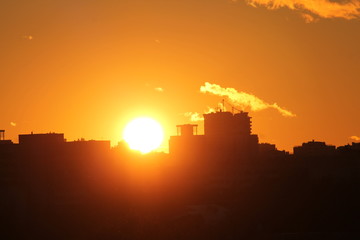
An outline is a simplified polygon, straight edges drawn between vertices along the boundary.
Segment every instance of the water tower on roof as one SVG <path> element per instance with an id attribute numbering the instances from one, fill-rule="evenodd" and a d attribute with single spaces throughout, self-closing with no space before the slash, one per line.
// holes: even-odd
<path id="1" fill-rule="evenodd" d="M 190 136 L 197 135 L 197 131 L 198 125 L 196 124 L 184 124 L 182 125 L 177 125 L 177 135 L 180 136 Z"/>

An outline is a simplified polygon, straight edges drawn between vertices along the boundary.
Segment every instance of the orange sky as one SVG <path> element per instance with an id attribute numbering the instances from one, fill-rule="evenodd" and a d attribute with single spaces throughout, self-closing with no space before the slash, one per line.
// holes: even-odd
<path id="1" fill-rule="evenodd" d="M 353 1 L 344 5 L 322 0 L 315 5 L 303 0 L 283 0 L 275 2 L 268 0 L 243 1 L 239 0 L 133 0 L 129 1 L 115 0 L 13 0 L 0 2 L 0 53 L 1 108 L 0 129 L 6 129 L 7 137 L 17 142 L 17 134 L 33 132 L 63 132 L 68 140 L 85 139 L 109 139 L 114 144 L 121 139 L 122 129 L 128 121 L 137 116 L 150 116 L 159 120 L 166 130 L 166 139 L 176 134 L 175 125 L 189 122 L 189 118 L 184 116 L 185 112 L 204 112 L 209 107 L 215 107 L 222 98 L 208 93 L 201 93 L 199 88 L 207 82 L 253 95 L 270 105 L 276 103 L 281 107 L 294 113 L 297 117 L 286 117 L 274 108 L 252 111 L 254 133 L 258 134 L 261 142 L 275 143 L 279 149 L 291 150 L 293 146 L 314 139 L 341 146 L 351 141 L 350 136 L 360 136 L 359 94 L 360 90 L 360 38 L 359 1 Z"/>

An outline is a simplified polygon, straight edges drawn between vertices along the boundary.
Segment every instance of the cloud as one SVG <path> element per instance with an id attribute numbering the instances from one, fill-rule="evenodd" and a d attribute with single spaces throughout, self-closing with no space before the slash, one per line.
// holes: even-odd
<path id="1" fill-rule="evenodd" d="M 31 35 L 25 35 L 21 37 L 24 39 L 29 40 L 33 40 L 33 36 Z"/>
<path id="2" fill-rule="evenodd" d="M 14 127 L 17 125 L 15 122 L 10 122 L 10 125 Z"/>
<path id="3" fill-rule="evenodd" d="M 154 90 L 160 92 L 164 92 L 164 89 L 160 87 L 156 87 L 155 89 L 154 87 Z"/>
<path id="4" fill-rule="evenodd" d="M 306 13 L 304 13 L 301 15 L 303 19 L 304 19 L 306 23 L 309 23 L 318 21 L 318 19 L 311 15 Z"/>
<path id="5" fill-rule="evenodd" d="M 187 112 L 185 113 L 184 114 L 185 117 L 189 117 L 191 122 L 203 121 L 204 119 L 204 117 L 202 116 L 203 115 L 197 112 Z"/>
<path id="6" fill-rule="evenodd" d="M 226 111 L 227 111 L 227 109 L 225 105 L 221 102 L 220 102 L 216 108 L 213 108 L 208 106 L 207 108 L 208 109 L 204 111 L 205 114 L 218 112 L 219 110 Z"/>
<path id="7" fill-rule="evenodd" d="M 350 139 L 356 141 L 360 141 L 360 137 L 356 136 L 351 136 Z"/>
<path id="8" fill-rule="evenodd" d="M 203 121 L 204 119 L 203 114 L 202 114 L 198 112 L 187 112 L 183 114 L 185 115 L 183 116 L 191 118 L 190 119 L 190 121 L 194 122 Z M 221 109 L 225 111 L 226 111 L 226 107 L 221 103 L 219 103 L 217 108 L 213 108 L 208 106 L 206 110 L 205 109 L 204 114 L 214 113 L 218 111 Z"/>
<path id="9" fill-rule="evenodd" d="M 344 0 L 340 2 L 332 0 L 246 0 L 248 4 L 255 7 L 260 6 L 264 6 L 269 9 L 276 9 L 286 7 L 292 10 L 303 11 L 307 12 L 319 17 L 324 18 L 337 18 L 352 19 L 360 17 L 360 0 Z"/>
<path id="10" fill-rule="evenodd" d="M 207 82 L 199 88 L 202 93 L 210 93 L 219 96 L 223 97 L 227 97 L 228 99 L 233 105 L 242 109 L 248 108 L 253 111 L 258 111 L 267 109 L 271 108 L 275 109 L 280 112 L 283 116 L 290 117 L 295 117 L 295 114 L 285 109 L 280 107 L 277 103 L 270 104 L 265 102 L 259 98 L 251 94 L 243 92 L 239 92 L 233 88 L 224 88 L 216 84 L 212 84 Z"/>

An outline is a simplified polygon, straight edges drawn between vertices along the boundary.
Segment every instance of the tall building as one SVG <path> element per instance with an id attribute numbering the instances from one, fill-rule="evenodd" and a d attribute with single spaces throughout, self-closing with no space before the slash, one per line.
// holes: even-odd
<path id="1" fill-rule="evenodd" d="M 246 112 L 235 113 L 219 111 L 214 113 L 204 114 L 204 135 L 197 135 L 197 125 L 186 124 L 184 125 L 178 125 L 178 135 L 170 137 L 170 154 L 181 155 L 207 155 L 212 157 L 227 158 L 246 158 L 254 155 L 257 153 L 258 143 L 258 136 L 251 133 L 251 119 Z"/>
<path id="2" fill-rule="evenodd" d="M 226 137 L 233 136 L 243 136 L 241 137 L 247 136 L 251 134 L 251 118 L 249 117 L 247 112 L 242 112 L 234 114 L 228 112 L 224 112 L 220 111 L 214 113 L 204 114 L 204 134 L 210 136 L 219 136 L 217 137 L 226 136 Z"/>

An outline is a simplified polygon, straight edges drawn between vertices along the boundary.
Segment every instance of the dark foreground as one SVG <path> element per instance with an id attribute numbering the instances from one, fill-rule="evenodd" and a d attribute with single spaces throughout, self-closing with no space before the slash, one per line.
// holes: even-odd
<path id="1" fill-rule="evenodd" d="M 228 157 L 220 158 L 207 155 L 197 156 L 187 155 L 174 157 L 164 154 L 152 154 L 145 156 L 130 153 L 120 147 L 107 151 L 59 149 L 50 151 L 23 149 L 1 151 L 1 239 L 295 239 L 359 239 L 360 235 L 359 159 L 357 155 L 332 158 L 309 158 L 299 159 L 289 156 L 271 155 L 259 157 Z"/>

